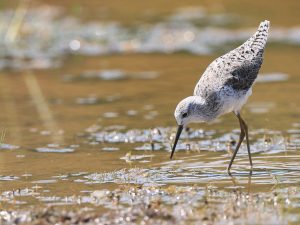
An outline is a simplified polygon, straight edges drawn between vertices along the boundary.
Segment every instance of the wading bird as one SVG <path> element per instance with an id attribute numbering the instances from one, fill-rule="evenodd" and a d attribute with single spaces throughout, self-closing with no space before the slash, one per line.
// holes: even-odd
<path id="1" fill-rule="evenodd" d="M 174 115 L 178 125 L 178 128 L 170 158 L 172 159 L 178 140 L 183 129 L 188 124 L 194 122 L 207 122 L 212 121 L 221 115 L 231 112 L 235 114 L 239 121 L 241 131 L 238 143 L 232 156 L 229 164 L 227 170 L 229 172 L 238 151 L 243 140 L 246 136 L 247 147 L 250 165 L 252 169 L 252 162 L 249 141 L 247 124 L 242 118 L 240 112 L 242 107 L 246 102 L 248 98 L 252 93 L 252 86 L 256 78 L 263 61 L 263 56 L 264 50 L 267 40 L 270 23 L 269 21 L 264 21 L 260 23 L 257 32 L 243 44 L 237 48 L 222 56 L 213 61 L 207 68 L 198 82 L 194 90 L 194 95 L 183 99 L 176 107 Z"/>

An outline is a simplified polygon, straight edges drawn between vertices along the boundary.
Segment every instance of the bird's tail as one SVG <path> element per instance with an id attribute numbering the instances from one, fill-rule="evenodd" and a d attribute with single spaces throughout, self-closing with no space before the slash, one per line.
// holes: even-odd
<path id="1" fill-rule="evenodd" d="M 251 37 L 243 44 L 239 47 L 246 48 L 250 48 L 253 53 L 257 53 L 264 49 L 265 46 L 267 41 L 269 28 L 270 26 L 270 22 L 266 20 L 262 22 L 261 22 L 255 34 Z"/>
<path id="2" fill-rule="evenodd" d="M 270 23 L 268 20 L 264 20 L 266 21 L 261 22 L 258 28 L 258 29 L 254 35 L 246 42 L 248 42 L 247 44 L 252 48 L 250 49 L 257 50 L 263 50 L 265 46 L 267 41 L 269 28 L 270 27 Z"/>

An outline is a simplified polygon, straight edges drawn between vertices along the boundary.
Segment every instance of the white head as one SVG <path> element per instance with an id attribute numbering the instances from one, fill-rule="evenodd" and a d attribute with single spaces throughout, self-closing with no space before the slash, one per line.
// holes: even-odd
<path id="1" fill-rule="evenodd" d="M 174 115 L 178 125 L 182 125 L 185 126 L 190 123 L 193 122 L 201 122 L 205 121 L 204 115 L 201 113 L 204 107 L 205 102 L 204 101 L 201 97 L 197 96 L 190 96 L 180 101 L 175 110 Z"/>
<path id="2" fill-rule="evenodd" d="M 205 102 L 200 96 L 191 96 L 182 100 L 177 106 L 175 110 L 174 115 L 178 125 L 178 128 L 174 144 L 172 150 L 171 157 L 169 158 L 172 158 L 179 138 L 184 126 L 192 122 L 201 122 L 206 121 L 205 116 L 206 107 Z"/>

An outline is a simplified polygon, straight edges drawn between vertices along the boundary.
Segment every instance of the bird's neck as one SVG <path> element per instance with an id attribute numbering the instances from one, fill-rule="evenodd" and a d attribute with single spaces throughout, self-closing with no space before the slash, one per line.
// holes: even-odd
<path id="1" fill-rule="evenodd" d="M 217 116 L 213 110 L 211 108 L 210 102 L 205 100 L 203 97 L 199 96 L 193 96 L 192 100 L 193 102 L 191 110 L 192 110 L 192 116 L 193 114 L 192 120 L 195 122 L 208 122 L 214 120 Z"/>
<path id="2" fill-rule="evenodd" d="M 200 96 L 195 96 L 197 95 L 193 96 L 192 95 L 192 100 L 194 104 L 199 105 L 205 105 L 206 101 L 205 103 L 205 99 Z"/>

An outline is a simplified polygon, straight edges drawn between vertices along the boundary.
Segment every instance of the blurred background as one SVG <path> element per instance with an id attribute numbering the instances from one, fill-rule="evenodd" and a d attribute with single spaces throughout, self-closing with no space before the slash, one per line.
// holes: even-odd
<path id="1" fill-rule="evenodd" d="M 178 101 L 192 92 L 195 84 L 207 66 L 212 60 L 242 43 L 254 32 L 260 21 L 267 19 L 271 21 L 272 28 L 261 73 L 267 75 L 259 79 L 245 112 L 251 126 L 258 128 L 285 129 L 298 120 L 299 78 L 297 68 L 300 41 L 299 37 L 300 31 L 298 10 L 299 4 L 297 0 L 282 1 L 254 1 L 250 2 L 232 1 L 225 2 L 221 1 L 155 1 L 148 3 L 137 1 L 91 1 L 87 2 L 73 1 L 10 1 L 2 0 L 1 4 L 0 25 L 1 45 L 0 58 L 2 101 L 1 125 L 6 130 L 5 141 L 18 145 L 22 143 L 32 144 L 32 135 L 22 135 L 32 128 L 64 133 L 67 138 L 100 120 L 103 125 L 113 124 L 128 125 L 133 128 L 145 128 L 151 126 L 174 126 L 173 111 Z M 223 128 L 227 123 L 231 129 L 233 121 L 230 116 L 222 122 Z"/>
<path id="2" fill-rule="evenodd" d="M 252 141 L 269 154 L 273 153 L 279 158 L 272 162 L 280 168 L 286 149 L 299 150 L 299 118 L 300 80 L 299 69 L 300 47 L 300 2 L 296 0 L 251 1 L 237 0 L 197 0 L 176 1 L 162 0 L 143 1 L 135 0 L 109 1 L 97 0 L 83 1 L 29 0 L 0 0 L 0 119 L 1 141 L 0 184 L 4 190 L 28 187 L 37 183 L 46 185 L 53 195 L 64 196 L 67 192 L 61 185 L 60 179 L 54 176 L 83 172 L 91 173 L 116 170 L 129 167 L 126 159 L 135 151 L 145 155 L 149 149 L 159 150 L 151 153 L 151 161 L 146 157 L 138 158 L 134 165 L 146 168 L 168 162 L 169 148 L 176 124 L 172 113 L 179 101 L 193 92 L 194 86 L 209 63 L 217 57 L 238 46 L 253 34 L 261 21 L 268 19 L 271 23 L 270 37 L 265 52 L 265 60 L 251 96 L 242 113 L 251 131 Z M 238 124 L 234 115 L 226 115 L 211 124 L 200 124 L 191 126 L 201 138 L 216 140 L 202 148 L 214 149 L 196 160 L 211 162 L 220 157 L 220 167 L 216 174 L 225 169 L 229 155 L 225 152 L 215 153 L 215 149 L 227 150 L 227 142 L 238 137 Z M 95 188 L 82 186 L 69 178 L 73 193 Z M 186 150 L 176 156 L 188 164 Z M 184 150 L 195 143 L 187 141 L 180 149 Z M 32 204 L 41 200 L 32 197 L 26 204 Z M 209 177 L 205 176 L 196 182 L 204 184 Z M 256 159 L 262 168 L 269 163 Z M 221 177 L 220 186 L 225 185 L 227 177 Z M 267 180 L 261 189 L 270 188 Z M 247 158 L 243 157 L 242 164 L 247 166 Z M 285 145 L 286 140 L 294 140 L 290 145 Z M 154 137 L 161 132 L 164 139 Z M 254 152 L 260 152 L 260 148 L 254 146 Z M 297 152 L 293 152 L 295 160 L 299 157 Z M 114 188 L 109 184 L 104 184 L 105 188 Z M 265 146 L 265 142 L 275 144 Z M 178 178 L 177 183 L 184 182 Z M 299 182 L 300 174 L 295 181 Z M 214 142 L 221 141 L 221 145 Z"/>

